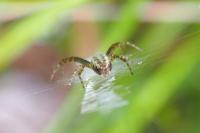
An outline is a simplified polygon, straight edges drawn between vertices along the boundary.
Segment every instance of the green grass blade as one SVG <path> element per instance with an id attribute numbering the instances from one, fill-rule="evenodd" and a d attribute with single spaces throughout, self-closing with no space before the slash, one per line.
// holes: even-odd
<path id="1" fill-rule="evenodd" d="M 178 87 L 192 70 L 199 60 L 200 58 L 200 54 L 198 50 L 200 47 L 199 42 L 199 38 L 195 37 L 194 37 L 189 41 L 188 41 L 179 49 L 167 60 L 165 64 L 164 64 L 158 69 L 156 73 L 152 75 L 149 79 L 140 89 L 141 90 L 136 97 L 132 98 L 132 103 L 134 103 L 130 105 L 129 109 L 124 112 L 123 119 L 118 120 L 114 125 L 108 132 L 111 133 L 132 132 L 137 133 L 141 132 L 145 124 L 146 124 L 151 121 L 156 114 L 166 103 L 173 94 L 177 91 Z M 178 65 L 180 69 L 175 69 Z"/>
<path id="2" fill-rule="evenodd" d="M 100 50 L 103 51 L 107 50 L 110 44 L 115 43 L 113 42 L 124 41 L 129 37 L 130 37 L 130 35 L 134 33 L 137 28 L 139 24 L 139 18 L 141 15 L 142 14 L 138 13 L 138 7 L 140 7 L 141 3 L 142 3 L 148 0 L 139 0 L 141 1 L 133 0 L 128 0 L 123 6 L 120 12 L 119 16 L 118 21 L 111 26 L 107 32 L 104 37 L 104 39 L 101 43 L 101 45 Z"/>

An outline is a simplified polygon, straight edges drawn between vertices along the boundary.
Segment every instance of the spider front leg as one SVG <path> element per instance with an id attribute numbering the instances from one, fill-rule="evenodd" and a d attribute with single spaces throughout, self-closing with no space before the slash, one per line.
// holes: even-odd
<path id="1" fill-rule="evenodd" d="M 52 74 L 50 80 L 54 80 L 53 79 L 57 71 L 63 66 L 65 66 L 63 65 L 69 62 L 73 62 L 82 64 L 82 65 L 87 67 L 90 68 L 92 67 L 90 66 L 92 66 L 90 62 L 86 60 L 79 57 L 75 57 L 73 56 L 71 57 L 63 58 L 57 65 L 55 69 L 54 69 Z"/>
<path id="2" fill-rule="evenodd" d="M 111 61 L 116 60 L 114 59 L 118 59 L 124 62 L 124 64 L 125 62 L 127 66 L 132 76 L 133 74 L 133 72 L 129 63 L 128 62 L 128 57 L 120 55 L 112 55 L 111 57 Z"/>
<path id="3" fill-rule="evenodd" d="M 83 79 L 82 79 L 81 75 L 85 67 L 86 66 L 81 65 L 79 69 L 80 70 L 75 71 L 75 74 L 77 74 L 82 85 L 85 90 L 86 87 L 84 85 Z"/>

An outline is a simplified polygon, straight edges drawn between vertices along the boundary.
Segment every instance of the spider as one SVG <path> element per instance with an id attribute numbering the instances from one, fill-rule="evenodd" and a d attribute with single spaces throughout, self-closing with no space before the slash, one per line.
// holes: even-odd
<path id="1" fill-rule="evenodd" d="M 85 89 L 84 83 L 82 78 L 81 75 L 85 67 L 86 67 L 93 70 L 96 74 L 101 75 L 104 77 L 105 77 L 110 74 L 110 73 L 112 69 L 112 61 L 116 59 L 118 59 L 125 63 L 127 66 L 129 70 L 131 75 L 133 75 L 133 72 L 131 68 L 129 62 L 128 64 L 128 59 L 127 57 L 122 55 L 118 55 L 114 54 L 115 49 L 118 48 L 122 48 L 125 46 L 129 46 L 136 49 L 136 50 L 141 51 L 142 51 L 140 48 L 135 45 L 128 42 L 117 42 L 113 44 L 112 44 L 107 51 L 106 54 L 102 54 L 98 57 L 94 57 L 89 61 L 82 58 L 73 56 L 64 58 L 58 63 L 51 76 L 51 80 L 54 78 L 55 74 L 59 69 L 60 68 L 65 64 L 69 62 L 73 62 L 78 63 L 80 64 L 80 68 L 75 71 L 74 73 L 77 74 L 84 89 Z"/>

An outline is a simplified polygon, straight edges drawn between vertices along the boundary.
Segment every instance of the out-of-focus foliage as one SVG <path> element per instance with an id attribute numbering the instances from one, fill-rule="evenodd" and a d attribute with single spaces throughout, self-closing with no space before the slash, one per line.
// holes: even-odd
<path id="1" fill-rule="evenodd" d="M 59 17 L 67 8 L 69 9 L 75 7 L 76 7 L 86 1 L 87 0 L 72 1 L 66 2 L 62 0 L 61 0 L 51 4 L 45 9 L 39 12 L 35 13 L 31 16 L 11 26 L 11 30 L 9 31 L 0 38 L 1 45 L 0 48 L 0 59 L 1 57 L 0 66 L 0 70 L 10 63 L 11 60 L 15 58 L 15 56 L 16 56 L 22 52 L 28 47 L 29 47 L 31 43 L 30 42 L 37 38 L 39 38 L 42 33 L 43 33 L 51 28 L 56 22 Z M 14 48 L 15 50 L 12 49 Z"/>
<path id="2" fill-rule="evenodd" d="M 45 128 L 43 132 L 50 133 L 66 132 L 79 133 L 129 133 L 152 132 L 167 132 L 196 133 L 200 132 L 199 124 L 200 120 L 199 114 L 200 110 L 200 100 L 199 96 L 200 92 L 200 86 L 198 82 L 200 78 L 200 51 L 200 29 L 199 24 L 171 23 L 162 23 L 146 24 L 144 29 L 139 19 L 140 14 L 131 8 L 137 7 L 143 1 L 130 0 L 121 5 L 119 20 L 111 24 L 102 34 L 103 38 L 101 42 L 100 50 L 104 51 L 109 47 L 112 42 L 136 39 L 135 42 L 145 51 L 140 55 L 145 59 L 143 64 L 136 70 L 134 76 L 130 77 L 129 73 L 120 73 L 113 86 L 118 84 L 122 89 L 127 88 L 131 91 L 126 98 L 129 103 L 127 106 L 113 111 L 107 114 L 101 114 L 97 112 L 85 114 L 80 114 L 80 105 L 85 91 L 78 85 L 72 88 L 56 115 Z M 81 0 L 74 2 L 62 1 L 58 2 L 47 9 L 34 14 L 33 15 L 13 24 L 8 32 L 0 38 L 0 69 L 6 66 L 18 55 L 22 53 L 25 49 L 31 45 L 30 42 L 38 38 L 44 30 L 48 30 L 56 24 L 57 17 L 65 10 L 73 8 L 86 2 L 86 0 Z M 97 83 L 94 89 L 99 88 Z M 129 60 L 134 60 L 134 56 L 133 58 Z"/>

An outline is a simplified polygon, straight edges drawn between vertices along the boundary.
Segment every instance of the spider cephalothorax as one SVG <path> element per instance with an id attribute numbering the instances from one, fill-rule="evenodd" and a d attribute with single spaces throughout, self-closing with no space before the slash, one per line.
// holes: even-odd
<path id="1" fill-rule="evenodd" d="M 102 54 L 97 57 L 93 57 L 91 61 L 91 62 L 93 65 L 93 69 L 96 73 L 105 77 L 106 76 L 109 74 L 112 68 L 112 65 L 110 59 L 109 60 L 108 56 Z"/>
<path id="2" fill-rule="evenodd" d="M 114 54 L 114 50 L 117 48 L 121 48 L 125 46 L 129 46 L 134 48 L 140 51 L 142 50 L 136 46 L 135 45 L 128 42 L 118 42 L 113 44 L 112 44 L 108 50 L 107 51 L 105 55 L 102 54 L 97 57 L 93 57 L 91 61 L 88 61 L 79 57 L 73 57 L 75 56 L 64 58 L 60 61 L 56 67 L 56 68 L 51 76 L 51 80 L 53 79 L 56 72 L 56 71 L 66 63 L 69 62 L 77 62 L 81 64 L 80 67 L 80 69 L 76 71 L 81 82 L 84 88 L 85 88 L 83 81 L 81 77 L 81 75 L 83 71 L 84 68 L 86 67 L 91 69 L 99 75 L 106 76 L 111 72 L 112 68 L 112 61 L 116 59 L 118 59 L 122 61 L 126 64 L 129 69 L 131 74 L 133 74 L 132 70 L 128 62 L 128 58 L 124 56 L 120 55 L 116 55 Z"/>

